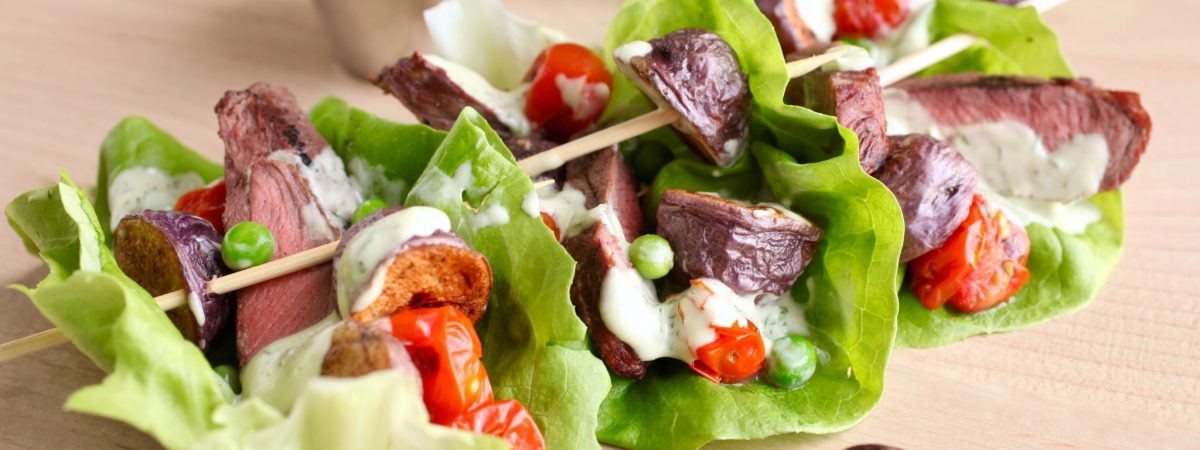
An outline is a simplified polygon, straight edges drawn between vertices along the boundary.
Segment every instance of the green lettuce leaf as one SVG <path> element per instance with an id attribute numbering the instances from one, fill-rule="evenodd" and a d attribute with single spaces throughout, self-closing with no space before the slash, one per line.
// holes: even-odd
<path id="1" fill-rule="evenodd" d="M 195 174 L 205 183 L 209 183 L 223 176 L 223 165 L 211 161 L 187 147 L 143 117 L 131 116 L 123 119 L 108 134 L 102 144 L 96 190 L 95 211 L 101 224 L 110 224 L 109 190 L 112 183 L 121 172 L 133 168 L 155 168 L 169 175 L 176 176 L 191 173 Z M 111 235 L 110 231 L 106 225 L 104 234 Z"/>
<path id="2" fill-rule="evenodd" d="M 1027 75 L 1043 77 L 1071 77 L 1071 70 L 1062 52 L 1056 35 L 1042 20 L 1035 8 L 1016 8 L 994 2 L 974 0 L 938 0 L 930 20 L 931 38 L 935 41 L 960 33 L 969 34 L 983 38 L 983 42 L 923 71 L 922 75 L 965 72 L 979 72 L 996 75 Z"/>
<path id="3" fill-rule="evenodd" d="M 344 162 L 349 176 L 357 182 L 366 198 L 378 198 L 394 205 L 403 203 L 409 191 L 444 138 L 447 133 L 422 125 L 399 124 L 378 118 L 364 111 L 352 108 L 343 100 L 331 97 L 324 100 L 311 110 L 310 117 L 315 126 Z"/>
<path id="4" fill-rule="evenodd" d="M 1013 299 L 995 308 L 977 314 L 961 314 L 945 308 L 930 312 L 920 304 L 906 282 L 901 289 L 897 347 L 933 347 L 947 344 L 975 335 L 1018 330 L 1079 310 L 1095 297 L 1114 268 L 1123 246 L 1123 211 L 1120 191 L 1098 194 L 1088 200 L 1099 208 L 1103 216 L 1078 236 L 1037 224 L 1025 227 L 1031 241 L 1031 251 L 1028 263 L 1032 278 Z M 1052 77 L 1073 77 L 1053 31 L 1048 28 L 1033 8 L 1013 8 L 993 3 L 968 0 L 939 0 L 931 21 L 931 30 L 936 40 L 957 33 L 968 33 L 983 37 L 986 42 L 924 71 L 923 75 L 964 72 Z"/>
<path id="5" fill-rule="evenodd" d="M 751 1 L 694 1 L 644 0 L 627 2 L 610 27 L 606 52 L 628 41 L 650 39 L 684 27 L 701 27 L 720 34 L 736 52 L 753 94 L 751 132 L 754 139 L 753 151 L 728 169 L 717 169 L 685 155 L 664 167 L 656 177 L 646 203 L 652 207 L 666 188 L 719 192 L 740 199 L 759 200 L 765 183 L 774 199 L 818 224 L 825 232 L 813 261 L 793 288 L 792 297 L 803 305 L 813 340 L 827 356 L 810 382 L 798 390 L 784 391 L 756 381 L 737 386 L 715 384 L 696 376 L 682 364 L 656 363 L 642 381 L 613 378 L 613 389 L 600 411 L 600 440 L 623 447 L 692 449 L 718 439 L 754 439 L 787 432 L 827 433 L 845 429 L 860 421 L 877 402 L 882 391 L 884 370 L 895 333 L 897 260 L 903 236 L 903 220 L 897 203 L 884 186 L 860 170 L 856 137 L 831 117 L 783 104 L 782 98 L 787 79 L 784 62 L 771 25 Z M 615 74 L 613 96 L 605 120 L 621 120 L 651 108 L 639 91 L 619 74 Z M 677 140 L 671 147 L 680 156 Z"/>
<path id="6" fill-rule="evenodd" d="M 457 234 L 489 260 L 495 280 L 488 310 L 477 327 L 484 349 L 484 362 L 498 398 L 520 400 L 536 419 L 549 448 L 595 448 L 596 412 L 610 385 L 602 363 L 585 348 L 586 329 L 575 315 L 568 293 L 575 265 L 538 217 L 530 216 L 522 206 L 534 194 L 529 177 L 516 167 L 514 158 L 496 134 L 474 110 L 465 110 L 448 134 L 434 131 L 422 125 L 399 125 L 350 107 L 340 100 L 328 99 L 311 111 L 314 123 L 339 154 L 348 160 L 361 159 L 364 165 L 390 168 L 381 175 L 389 182 L 412 186 L 405 204 L 434 206 L 448 213 Z"/>

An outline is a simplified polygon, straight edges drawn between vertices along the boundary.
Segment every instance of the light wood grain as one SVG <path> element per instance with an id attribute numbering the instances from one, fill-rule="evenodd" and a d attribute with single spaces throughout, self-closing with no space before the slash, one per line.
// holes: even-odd
<path id="1" fill-rule="evenodd" d="M 1189 0 L 1074 0 L 1047 14 L 1078 72 L 1095 78 L 1102 86 L 1140 91 L 1157 124 L 1149 151 L 1125 192 L 1128 243 L 1121 263 L 1096 302 L 1080 313 L 1018 333 L 984 337 L 940 349 L 895 351 L 883 400 L 871 416 L 848 432 L 825 436 L 783 436 L 759 442 L 716 445 L 723 448 L 838 448 L 870 441 L 914 448 L 967 448 L 1066 447 L 1089 448 L 1195 448 L 1200 439 L 1200 210 L 1200 154 L 1193 148 L 1200 137 L 1200 91 L 1194 83 L 1200 73 L 1199 28 L 1200 4 Z M 335 64 L 312 8 L 303 0 L 119 1 L 0 1 L 0 135 L 5 143 L 0 166 L 0 200 L 53 182 L 60 166 L 85 183 L 95 178 L 97 147 L 105 132 L 125 114 L 142 114 L 215 160 L 222 155 L 212 108 L 221 93 L 262 79 L 289 85 L 305 105 L 331 94 L 394 120 L 412 120 L 399 103 L 343 73 Z M 65 398 L 76 388 L 99 381 L 101 374 L 79 352 L 65 345 L 0 367 L 0 448 L 156 448 L 152 440 L 122 424 L 60 411 Z M 619 1 L 561 2 L 508 0 L 512 9 L 597 43 Z M 0 342 L 50 327 L 19 293 L 0 291 Z M 24 255 L 19 240 L 7 230 L 0 232 L 0 282 L 33 284 L 45 274 L 38 260 Z"/>

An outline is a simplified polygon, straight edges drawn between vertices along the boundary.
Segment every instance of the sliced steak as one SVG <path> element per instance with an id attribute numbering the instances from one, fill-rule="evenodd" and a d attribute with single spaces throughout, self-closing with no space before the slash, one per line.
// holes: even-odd
<path id="1" fill-rule="evenodd" d="M 644 377 L 646 365 L 632 348 L 612 333 L 605 323 L 600 310 L 604 281 L 610 270 L 632 270 L 632 266 L 625 254 L 621 237 L 616 235 L 603 221 L 597 221 L 587 231 L 566 239 L 563 244 L 565 248 L 577 262 L 576 270 L 570 292 L 577 314 L 587 327 L 589 335 L 597 347 L 602 358 L 608 367 L 619 376 L 638 379 Z"/>
<path id="2" fill-rule="evenodd" d="M 414 52 L 412 56 L 404 58 L 385 68 L 371 81 L 386 92 L 394 96 L 422 122 L 437 129 L 448 130 L 452 127 L 462 110 L 469 106 L 480 113 L 501 136 L 524 135 L 528 133 L 527 124 L 524 130 L 514 130 L 500 118 L 503 112 L 496 107 L 494 97 L 504 94 L 491 86 L 480 76 L 471 72 L 459 76 L 470 76 L 476 83 L 464 85 L 461 80 L 455 80 L 447 70 L 448 62 Z"/>
<path id="3" fill-rule="evenodd" d="M 225 178 L 229 191 L 241 189 L 251 166 L 279 149 L 294 153 L 303 160 L 310 160 L 329 146 L 299 106 L 294 96 L 287 88 L 259 82 L 252 85 L 247 90 L 226 92 L 215 108 L 219 124 L 220 134 L 226 146 Z"/>
<path id="4" fill-rule="evenodd" d="M 328 214 L 316 192 L 329 192 L 331 186 L 320 184 L 340 180 L 347 183 L 344 172 L 338 173 L 340 161 L 317 132 L 286 88 L 257 83 L 245 91 L 228 91 L 216 107 L 221 136 L 226 145 L 225 172 L 227 186 L 226 209 L 222 220 L 227 228 L 244 221 L 252 221 L 267 227 L 275 237 L 277 249 L 273 259 L 285 257 L 338 239 L 342 231 L 338 217 Z M 236 319 L 238 352 L 241 363 L 245 364 L 262 347 L 278 339 L 302 330 L 326 317 L 335 306 L 331 265 L 323 264 L 246 288 L 239 292 Z M 317 160 L 335 162 L 332 173 L 315 173 Z"/>
<path id="5" fill-rule="evenodd" d="M 335 299 L 331 264 L 323 264 L 248 287 L 238 292 L 237 317 L 237 340 L 240 360 L 244 365 L 263 346 L 304 329 L 326 317 L 334 309 Z M 301 180 L 296 168 L 283 162 L 267 160 L 258 163 L 251 167 L 247 189 L 238 195 L 231 189 L 229 202 L 240 196 L 249 206 L 246 210 L 250 213 L 243 217 L 230 216 L 228 209 L 225 217 L 227 226 L 244 221 L 252 221 L 267 227 L 275 237 L 277 249 L 273 259 L 281 258 L 331 242 L 341 236 L 341 230 L 323 219 L 316 207 L 315 198 Z"/>
<path id="6" fill-rule="evenodd" d="M 657 233 L 670 242 L 675 254 L 675 277 L 681 280 L 714 278 L 724 283 L 740 295 L 762 292 L 781 295 L 787 291 L 811 261 L 822 233 L 820 229 L 798 215 L 774 206 L 752 206 L 710 195 L 668 188 L 663 195 L 657 211 Z"/>
<path id="7" fill-rule="evenodd" d="M 942 245 L 966 217 L 975 191 L 978 177 L 975 170 L 966 159 L 946 144 L 927 135 L 889 136 L 890 154 L 883 167 L 873 175 L 886 185 L 895 195 L 901 207 L 905 221 L 905 239 L 899 262 L 905 263 Z"/>
<path id="8" fill-rule="evenodd" d="M 821 45 L 822 43 L 807 26 L 796 8 L 795 0 L 756 0 L 756 4 L 760 10 L 772 23 L 784 54 L 789 55 L 808 48 Z"/>
<path id="9" fill-rule="evenodd" d="M 806 107 L 820 113 L 836 116 L 840 124 L 854 131 L 859 138 L 859 159 L 863 170 L 871 174 L 882 165 L 887 156 L 887 121 L 884 109 L 883 92 L 875 68 L 855 71 L 833 71 L 821 70 L 813 71 L 792 82 L 788 89 L 788 99 L 790 103 Z"/>
<path id="10" fill-rule="evenodd" d="M 935 128 L 948 138 L 953 138 L 953 128 L 979 124 L 1014 121 L 1031 128 L 1051 155 L 1065 144 L 1088 135 L 1103 136 L 1109 156 L 1098 186 L 1099 191 L 1114 190 L 1128 179 L 1146 148 L 1151 133 L 1151 120 L 1136 93 L 1094 88 L 1089 80 L 1047 79 L 1011 76 L 988 76 L 977 74 L 953 74 L 904 81 L 886 94 L 888 113 L 904 111 L 911 126 L 904 132 L 928 132 Z M 1071 200 L 1075 198 L 1050 198 L 1054 194 L 1047 194 L 1046 200 Z M 989 168 L 977 167 L 981 173 L 987 173 Z M 921 124 L 927 130 L 915 129 Z"/>
<path id="11" fill-rule="evenodd" d="M 690 28 L 678 30 L 648 42 L 636 41 L 624 45 L 615 51 L 615 61 L 619 69 L 659 107 L 675 109 L 683 116 L 672 125 L 701 157 L 711 163 L 723 166 L 730 166 L 747 148 L 751 97 L 746 76 L 742 73 L 737 57 L 729 45 L 716 34 L 706 30 Z"/>
<path id="12" fill-rule="evenodd" d="M 620 221 L 625 240 L 630 242 L 644 233 L 644 217 L 637 197 L 638 185 L 616 146 L 612 146 L 568 162 L 565 166 L 565 183 L 584 193 L 585 202 L 584 206 L 589 210 L 603 204 L 608 204 Z"/>

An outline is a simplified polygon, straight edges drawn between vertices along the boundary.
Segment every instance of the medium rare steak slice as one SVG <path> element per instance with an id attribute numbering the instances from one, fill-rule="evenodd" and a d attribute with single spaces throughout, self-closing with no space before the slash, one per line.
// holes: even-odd
<path id="1" fill-rule="evenodd" d="M 671 108 L 683 116 L 672 125 L 685 139 L 696 153 L 712 164 L 729 167 L 747 148 L 751 98 L 746 77 L 741 70 L 737 57 L 727 43 L 716 34 L 706 30 L 689 28 L 678 30 L 648 42 L 634 41 L 617 48 L 614 53 L 616 66 L 660 108 Z"/>
<path id="2" fill-rule="evenodd" d="M 565 164 L 566 184 L 584 193 L 585 207 L 589 210 L 603 204 L 609 205 L 620 221 L 625 240 L 630 243 L 644 232 L 644 217 L 637 196 L 638 185 L 616 146 L 612 146 L 568 162 Z"/>
<path id="3" fill-rule="evenodd" d="M 795 0 L 756 0 L 756 4 L 760 10 L 771 22 L 783 51 L 785 55 L 793 54 L 801 50 L 823 44 L 806 25 L 796 7 Z"/>
<path id="4" fill-rule="evenodd" d="M 606 276 L 613 270 L 634 270 L 626 255 L 621 237 L 617 236 L 601 219 L 583 233 L 566 239 L 563 244 L 568 253 L 578 262 L 570 292 L 577 314 L 587 327 L 589 335 L 599 350 L 601 357 L 609 368 L 622 377 L 640 379 L 645 375 L 646 366 L 634 349 L 617 337 L 604 322 L 600 309 Z"/>
<path id="5" fill-rule="evenodd" d="M 449 130 L 465 107 L 470 107 L 478 111 L 501 136 L 528 135 L 529 127 L 524 117 L 515 117 L 507 108 L 517 96 L 498 90 L 477 74 L 448 62 L 414 52 L 412 56 L 404 58 L 385 68 L 371 81 L 386 92 L 394 96 L 422 122 L 437 129 Z"/>
<path id="6" fill-rule="evenodd" d="M 806 107 L 820 113 L 836 116 L 839 123 L 855 132 L 859 138 L 859 157 L 862 168 L 868 173 L 874 172 L 883 164 L 888 152 L 886 115 L 884 109 L 883 93 L 876 70 L 869 68 L 856 71 L 835 71 L 819 70 L 811 72 L 788 85 L 788 99 L 790 103 Z"/>
<path id="7" fill-rule="evenodd" d="M 978 176 L 976 171 L 964 157 L 944 143 L 929 136 L 915 135 L 889 136 L 890 154 L 882 168 L 873 175 L 883 183 L 894 193 L 901 207 L 905 221 L 905 238 L 900 258 L 900 263 L 905 263 L 936 248 L 941 247 L 966 217 L 975 191 Z"/>
<path id="8" fill-rule="evenodd" d="M 298 332 L 321 320 L 334 310 L 335 298 L 331 265 L 323 264 L 248 287 L 238 292 L 236 316 L 238 354 L 243 366 L 260 349 L 278 339 Z M 277 250 L 272 259 L 282 258 L 332 241 L 340 237 L 341 230 L 328 222 L 316 208 L 315 198 L 301 180 L 295 166 L 278 161 L 266 160 L 253 165 L 250 169 L 245 190 L 236 194 L 231 189 L 230 200 L 241 197 L 249 205 L 244 216 L 231 215 L 228 209 L 224 220 L 228 226 L 244 221 L 252 221 L 269 228 L 276 240 Z"/>
<path id="9" fill-rule="evenodd" d="M 821 230 L 800 216 L 782 209 L 764 205 L 754 206 L 709 195 L 668 188 L 664 193 L 657 211 L 657 233 L 670 242 L 675 254 L 675 277 L 683 281 L 701 278 L 715 278 L 728 286 L 740 295 L 764 292 L 777 295 L 785 294 L 810 262 L 815 253 Z"/>
<path id="10" fill-rule="evenodd" d="M 273 260 L 330 242 L 340 237 L 345 219 L 329 212 L 333 210 L 352 212 L 357 203 L 339 159 L 317 132 L 286 88 L 257 83 L 245 90 L 227 92 L 216 107 L 221 136 L 226 145 L 225 172 L 227 187 L 226 206 L 223 221 L 227 229 L 242 221 L 252 221 L 267 227 L 276 238 L 277 250 Z M 331 266 L 324 264 L 249 287 L 239 292 L 236 317 L 239 358 L 243 365 L 262 347 L 278 339 L 302 330 L 327 316 L 335 305 Z"/>
<path id="11" fill-rule="evenodd" d="M 986 76 L 978 74 L 953 74 L 904 81 L 885 94 L 889 119 L 907 128 L 893 132 L 930 133 L 946 138 L 976 166 L 985 181 L 1003 193 L 1047 200 L 1074 200 L 1096 192 L 1116 189 L 1128 179 L 1146 148 L 1150 136 L 1151 120 L 1136 93 L 1094 88 L 1089 80 L 1046 79 L 1009 76 Z M 997 186 L 997 177 L 988 175 L 1004 168 L 985 166 L 981 161 L 1013 161 L 1030 149 L 999 145 L 982 148 L 984 154 L 970 153 L 957 140 L 967 128 L 988 124 L 1019 124 L 1027 128 L 1044 147 L 1043 159 L 1050 159 L 1070 147 L 1072 153 L 1087 152 L 1092 145 L 1105 144 L 1107 148 L 1099 148 L 1099 160 L 1107 154 L 1107 161 L 1089 161 L 1082 157 L 1071 160 L 1080 168 L 1053 172 L 1055 166 L 1063 167 L 1064 161 L 1050 160 L 1043 164 L 1047 170 L 1033 167 L 1044 181 L 1061 184 L 1054 176 L 1079 177 L 1078 173 L 1092 164 L 1102 164 L 1094 175 L 1093 185 L 1075 189 L 1050 189 L 1040 184 L 1005 192 L 1006 186 Z"/>

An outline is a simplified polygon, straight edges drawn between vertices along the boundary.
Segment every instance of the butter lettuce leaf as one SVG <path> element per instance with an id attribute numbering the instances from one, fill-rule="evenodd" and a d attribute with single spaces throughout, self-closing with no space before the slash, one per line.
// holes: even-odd
<path id="1" fill-rule="evenodd" d="M 727 170 L 706 165 L 678 151 L 678 141 L 648 137 L 668 144 L 679 157 L 658 172 L 647 200 L 651 217 L 658 197 L 667 187 L 716 192 L 743 200 L 774 200 L 812 220 L 825 231 L 813 261 L 792 289 L 792 298 L 803 304 L 812 339 L 826 356 L 813 380 L 798 390 L 786 391 L 755 381 L 736 386 L 714 384 L 695 375 L 683 365 L 658 361 L 641 381 L 613 377 L 613 389 L 601 408 L 599 437 L 603 442 L 630 448 L 693 449 L 713 440 L 758 438 L 789 432 L 827 433 L 846 429 L 861 420 L 877 402 L 882 391 L 884 371 L 895 333 L 897 261 L 903 236 L 903 220 L 897 203 L 886 187 L 863 172 L 859 165 L 857 137 L 831 117 L 782 103 L 787 78 L 782 55 L 770 24 L 751 1 L 718 1 L 639 0 L 627 2 L 611 25 L 606 47 L 607 54 L 627 41 L 651 39 L 686 26 L 714 30 L 732 46 L 748 79 L 753 98 L 751 123 L 752 151 Z M 651 108 L 633 85 L 615 70 L 613 96 L 605 120 L 622 120 Z"/>
<path id="2" fill-rule="evenodd" d="M 983 38 L 982 42 L 923 71 L 921 75 L 967 72 L 979 72 L 996 75 L 1027 75 L 1043 77 L 1071 76 L 1071 69 L 1061 50 L 1056 34 L 1044 22 L 1034 7 L 1018 8 L 994 2 L 974 0 L 938 0 L 930 20 L 930 32 L 932 40 L 937 41 L 961 32 Z"/>
<path id="3" fill-rule="evenodd" d="M 223 165 L 209 160 L 183 144 L 145 118 L 136 115 L 125 118 L 110 130 L 101 146 L 95 203 L 96 214 L 101 224 L 105 224 L 105 234 L 111 236 L 111 232 L 106 225 L 111 223 L 109 197 L 111 184 L 122 171 L 134 168 L 154 168 L 168 175 L 177 176 L 190 173 L 194 174 L 205 183 L 209 183 L 223 176 Z"/>
<path id="4" fill-rule="evenodd" d="M 362 164 L 350 162 L 349 166 L 363 165 L 389 168 L 381 173 L 386 183 L 402 183 L 410 187 L 404 204 L 434 206 L 448 213 L 457 234 L 489 259 L 495 282 L 487 311 L 477 327 L 484 348 L 483 359 L 498 398 L 520 400 L 533 415 L 545 437 L 548 448 L 595 448 L 596 412 L 610 385 L 603 364 L 586 349 L 586 328 L 576 316 L 568 295 L 575 264 L 538 217 L 529 215 L 522 205 L 535 194 L 529 177 L 516 167 L 514 158 L 498 136 L 474 110 L 465 110 L 448 134 L 420 125 L 400 125 L 350 107 L 340 100 L 328 99 L 312 110 L 314 124 L 345 160 L 362 159 Z"/>

